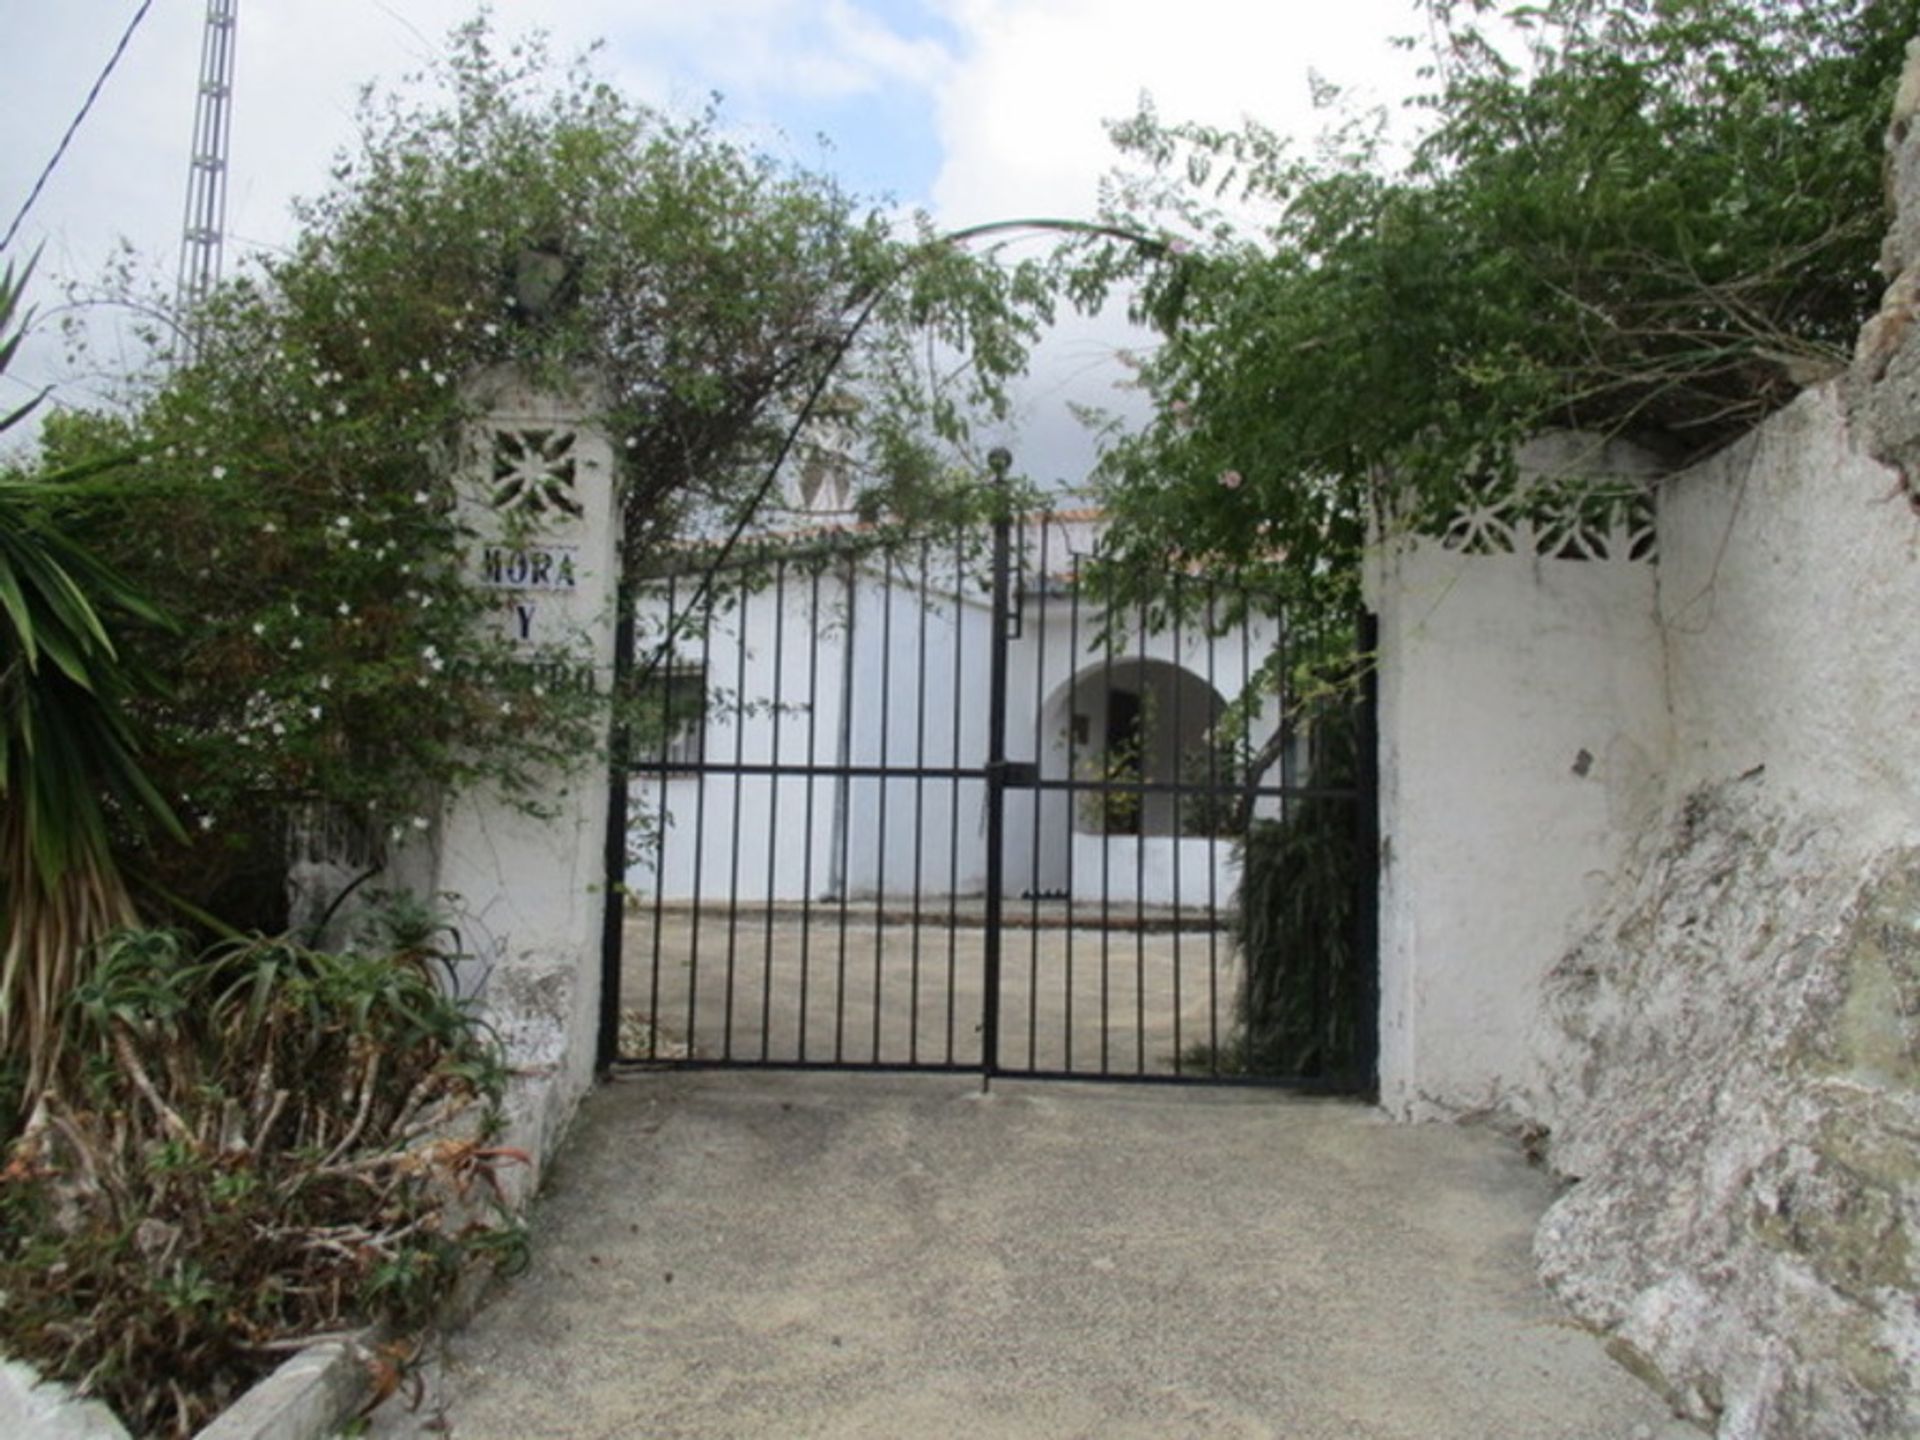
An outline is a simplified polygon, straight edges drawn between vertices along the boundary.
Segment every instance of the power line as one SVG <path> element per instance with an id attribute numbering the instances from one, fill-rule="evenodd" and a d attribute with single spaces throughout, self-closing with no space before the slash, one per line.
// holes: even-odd
<path id="1" fill-rule="evenodd" d="M 39 176 L 23 204 L 0 241 L 0 251 L 5 251 L 50 178 L 60 163 L 75 133 L 88 114 L 152 4 L 152 0 L 143 0 L 79 109 L 63 135 L 53 155 Z"/>

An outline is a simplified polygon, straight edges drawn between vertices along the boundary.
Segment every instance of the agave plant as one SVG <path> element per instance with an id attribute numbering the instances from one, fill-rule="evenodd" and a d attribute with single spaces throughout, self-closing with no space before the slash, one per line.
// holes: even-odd
<path id="1" fill-rule="evenodd" d="M 135 917 L 109 834 L 114 807 L 144 809 L 177 834 L 179 824 L 141 769 L 124 707 L 138 683 L 114 645 L 110 626 L 132 622 L 165 623 L 153 606 L 58 528 L 54 513 L 59 501 L 93 476 L 72 472 L 0 477 L 0 1059 L 19 1069 L 28 1097 L 43 1089 L 59 1053 L 59 1015 L 92 943 Z M 17 275 L 11 264 L 0 276 L 0 373 L 16 352 L 25 323 L 18 309 L 31 264 Z M 31 404 L 0 418 L 2 431 L 30 413 Z"/>

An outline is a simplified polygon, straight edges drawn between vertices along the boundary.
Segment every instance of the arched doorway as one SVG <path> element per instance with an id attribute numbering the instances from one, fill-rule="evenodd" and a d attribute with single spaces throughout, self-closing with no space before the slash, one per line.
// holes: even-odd
<path id="1" fill-rule="evenodd" d="M 1232 757 L 1214 734 L 1228 704 L 1202 677 L 1175 663 L 1159 658 L 1131 657 L 1087 665 L 1053 691 L 1042 706 L 1038 765 L 1041 781 L 1075 780 L 1090 788 L 1043 790 L 1039 799 L 1038 846 L 1031 872 L 1043 894 L 1073 891 L 1077 848 L 1081 866 L 1107 842 L 1129 842 L 1123 869 L 1137 870 L 1142 856 L 1185 839 L 1209 840 L 1219 834 L 1225 810 L 1219 787 L 1231 783 Z M 1137 789 L 1133 786 L 1193 788 Z"/>

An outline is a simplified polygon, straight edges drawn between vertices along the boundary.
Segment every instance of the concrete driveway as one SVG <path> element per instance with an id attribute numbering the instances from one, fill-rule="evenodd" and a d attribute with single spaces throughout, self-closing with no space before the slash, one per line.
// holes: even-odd
<path id="1" fill-rule="evenodd" d="M 1256 1092 L 1071 1084 L 1003 1084 L 983 1098 L 976 1083 L 949 1077 L 731 1072 L 651 1074 L 615 1081 L 589 1097 L 537 1210 L 532 1268 L 500 1289 L 469 1329 L 441 1347 L 419 1410 L 391 1402 L 373 1423 L 375 1436 L 452 1435 L 457 1440 L 620 1440 L 625 1437 L 1254 1437 L 1294 1440 L 1698 1440 L 1584 1333 L 1565 1322 L 1531 1277 L 1528 1236 L 1551 1188 L 1500 1139 L 1474 1129 L 1393 1127 L 1362 1106 Z"/>

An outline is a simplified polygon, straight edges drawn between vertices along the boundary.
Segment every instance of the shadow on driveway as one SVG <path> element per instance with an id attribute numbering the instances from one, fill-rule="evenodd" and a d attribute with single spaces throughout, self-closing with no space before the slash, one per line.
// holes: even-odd
<path id="1" fill-rule="evenodd" d="M 1528 1240 L 1551 1186 L 1496 1137 L 1470 1129 L 1391 1126 L 1363 1106 L 1255 1092 L 1070 1084 L 979 1084 L 949 1077 L 696 1071 L 623 1078 L 589 1096 L 535 1213 L 534 1262 L 443 1348 L 418 1411 L 393 1401 L 374 1419 L 374 1436 L 449 1435 L 455 1440 L 661 1440 L 678 1437 L 1276 1437 L 1286 1440 L 1698 1440 L 1558 1311 L 1533 1280 Z"/>

